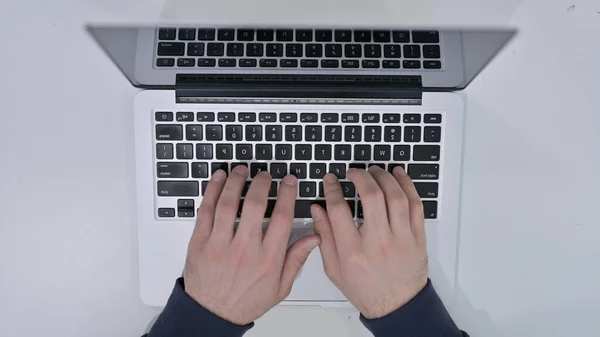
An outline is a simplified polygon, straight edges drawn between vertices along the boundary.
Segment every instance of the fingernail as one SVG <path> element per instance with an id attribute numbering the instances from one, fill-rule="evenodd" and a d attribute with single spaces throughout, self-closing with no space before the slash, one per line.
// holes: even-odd
<path id="1" fill-rule="evenodd" d="M 325 175 L 324 180 L 325 181 L 329 183 L 336 183 L 338 181 L 337 177 L 333 174 L 331 173 L 329 173 Z"/>
<path id="2" fill-rule="evenodd" d="M 225 180 L 227 176 L 225 172 L 224 171 L 219 169 L 220 170 L 218 170 L 212 174 L 212 178 L 213 180 L 218 182 L 223 181 Z"/>
<path id="3" fill-rule="evenodd" d="M 322 219 L 321 208 L 316 205 L 312 205 L 311 207 L 311 211 L 313 219 L 316 222 L 320 221 Z"/>
<path id="4" fill-rule="evenodd" d="M 282 182 L 287 185 L 293 186 L 297 184 L 297 178 L 293 175 L 286 175 L 282 181 Z"/>
<path id="5" fill-rule="evenodd" d="M 248 167 L 247 167 L 244 165 L 238 165 L 233 169 L 233 173 L 234 172 L 241 175 L 247 175 L 248 173 Z"/>
<path id="6" fill-rule="evenodd" d="M 398 166 L 394 168 L 394 171 L 398 174 L 403 176 L 407 175 L 406 171 L 400 166 Z"/>
<path id="7" fill-rule="evenodd" d="M 368 170 L 383 170 L 380 166 L 376 165 L 373 165 L 369 167 Z"/>

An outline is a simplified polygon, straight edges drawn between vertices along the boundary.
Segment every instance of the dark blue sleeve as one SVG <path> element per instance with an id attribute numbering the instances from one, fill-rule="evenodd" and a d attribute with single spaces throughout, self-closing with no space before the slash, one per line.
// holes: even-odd
<path id="1" fill-rule="evenodd" d="M 429 279 L 424 289 L 414 298 L 406 304 L 397 310 L 383 317 L 375 319 L 367 319 L 361 314 L 360 319 L 363 324 L 372 332 L 375 337 L 432 337 L 468 337 L 468 335 L 458 329 L 433 287 Z"/>
<path id="2" fill-rule="evenodd" d="M 169 299 L 164 309 L 151 329 L 149 333 L 144 336 L 151 337 L 240 337 L 244 335 L 246 331 L 253 327 L 254 323 L 243 326 L 236 325 L 217 316 L 204 308 L 200 305 L 185 292 L 183 277 L 176 280 L 175 286 Z"/>

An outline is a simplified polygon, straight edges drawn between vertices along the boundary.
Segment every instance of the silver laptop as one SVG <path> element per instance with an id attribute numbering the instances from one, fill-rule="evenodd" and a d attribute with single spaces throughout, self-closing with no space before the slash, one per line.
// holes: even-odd
<path id="1" fill-rule="evenodd" d="M 238 165 L 247 165 L 251 173 L 247 185 L 259 171 L 269 171 L 274 178 L 264 223 L 267 227 L 277 195 L 279 181 L 288 173 L 298 176 L 299 189 L 290 243 L 313 231 L 309 209 L 312 203 L 325 204 L 321 179 L 329 171 L 340 178 L 346 198 L 358 225 L 362 222 L 362 207 L 354 187 L 345 177 L 347 168 L 378 165 L 387 170 L 402 165 L 413 179 L 424 204 L 432 280 L 445 301 L 451 301 L 455 280 L 464 116 L 464 100 L 454 92 L 464 88 L 515 34 L 514 30 L 444 30 L 436 28 L 387 27 L 273 27 L 185 25 L 166 24 L 161 26 L 129 27 L 88 26 L 88 30 L 133 85 L 143 90 L 135 98 L 134 115 L 140 290 L 143 301 L 152 306 L 164 306 L 177 277 L 181 276 L 188 242 L 207 182 L 216 169 L 228 171 Z M 305 305 L 346 306 L 349 302 L 326 278 L 318 249 L 311 254 L 284 304 Z"/>

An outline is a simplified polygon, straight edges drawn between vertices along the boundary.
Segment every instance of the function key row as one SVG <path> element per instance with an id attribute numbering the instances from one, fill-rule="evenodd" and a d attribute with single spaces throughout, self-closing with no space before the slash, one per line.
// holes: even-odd
<path id="1" fill-rule="evenodd" d="M 430 30 L 416 30 L 411 32 L 407 30 L 366 30 L 362 29 L 358 30 L 340 29 L 335 30 L 327 29 L 258 29 L 240 28 L 236 29 L 232 28 L 178 28 L 170 27 L 172 28 L 160 28 L 158 36 L 159 40 L 173 40 L 192 41 L 196 40 L 207 41 L 215 40 L 226 41 L 259 41 L 266 42 L 270 41 L 329 42 L 378 42 L 382 43 L 389 42 L 410 43 L 412 38 L 412 42 L 417 43 L 439 43 L 439 32 Z"/>

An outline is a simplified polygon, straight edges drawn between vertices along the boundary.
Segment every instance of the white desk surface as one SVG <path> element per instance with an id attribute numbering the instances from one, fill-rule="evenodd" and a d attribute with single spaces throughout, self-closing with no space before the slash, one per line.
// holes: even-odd
<path id="1" fill-rule="evenodd" d="M 463 9 L 426 16 L 437 7 L 416 6 L 425 24 L 448 23 L 508 23 L 521 29 L 518 37 L 465 92 L 468 105 L 462 200 L 457 299 L 449 309 L 459 325 L 473 336 L 600 336 L 600 222 L 598 214 L 600 203 L 600 98 L 600 1 L 542 0 L 506 1 L 512 6 L 464 0 Z M 83 31 L 81 26 L 89 20 L 152 20 L 164 13 L 162 0 L 56 0 L 13 1 L 0 12 L 0 199 L 0 336 L 139 336 L 160 309 L 143 306 L 138 294 L 132 123 L 131 109 L 134 90 Z M 259 321 L 247 336 L 370 336 L 358 321 L 356 311 L 290 307 L 276 308 Z M 384 1 L 381 10 L 369 4 L 365 22 L 361 21 L 360 5 L 347 9 L 349 23 L 394 22 L 393 8 L 400 15 L 410 13 L 408 2 Z M 223 20 L 244 18 L 244 7 L 230 14 L 210 1 L 196 1 L 216 10 Z M 316 17 L 293 17 L 295 21 L 316 21 L 329 17 L 315 9 Z M 215 18 L 207 9 L 199 18 Z M 273 16 L 265 15 L 246 20 L 259 21 Z"/>

